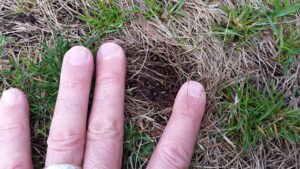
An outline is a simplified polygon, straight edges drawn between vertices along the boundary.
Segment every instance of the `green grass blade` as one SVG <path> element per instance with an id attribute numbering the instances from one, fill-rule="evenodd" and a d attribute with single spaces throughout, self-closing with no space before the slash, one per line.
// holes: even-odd
<path id="1" fill-rule="evenodd" d="M 277 11 L 275 17 L 281 17 L 289 15 L 294 13 L 298 11 L 299 9 L 300 11 L 300 3 L 296 3 L 298 4 L 291 4 L 293 5 L 289 7 L 278 12 Z"/>

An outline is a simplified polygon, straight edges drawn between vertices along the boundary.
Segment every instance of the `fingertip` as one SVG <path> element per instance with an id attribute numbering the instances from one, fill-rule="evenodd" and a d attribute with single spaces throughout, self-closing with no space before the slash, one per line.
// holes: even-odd
<path id="1" fill-rule="evenodd" d="M 73 46 L 66 54 L 64 59 L 70 64 L 74 66 L 78 66 L 88 64 L 92 64 L 93 60 L 92 54 L 90 50 L 88 48 L 81 46 Z"/>
<path id="2" fill-rule="evenodd" d="M 102 44 L 99 49 L 97 54 L 97 58 L 101 60 L 108 60 L 112 59 L 117 58 L 121 59 L 122 58 L 126 59 L 124 50 L 123 49 L 121 46 L 115 43 L 111 42 L 107 42 L 107 43 Z"/>
<path id="3" fill-rule="evenodd" d="M 200 82 L 192 81 L 189 81 L 185 82 L 182 86 L 180 90 L 184 90 L 182 91 L 188 96 L 200 98 L 198 97 L 206 97 L 205 92 L 206 94 L 205 89 L 202 84 L 198 83 Z"/>
<path id="4" fill-rule="evenodd" d="M 181 87 L 177 95 L 176 100 L 179 100 L 181 102 L 188 99 L 189 100 L 193 100 L 193 102 L 202 102 L 206 103 L 206 93 L 205 89 L 202 84 L 198 83 L 200 82 L 192 81 L 186 81 Z"/>
<path id="5" fill-rule="evenodd" d="M 27 98 L 23 91 L 19 90 L 21 89 L 13 88 L 11 88 L 3 92 L 1 99 L 1 103 L 6 107 L 10 107 L 19 106 L 21 105 L 28 106 L 28 103 Z"/>
<path id="6" fill-rule="evenodd" d="M 174 106 L 174 112 L 176 113 L 180 113 L 191 114 L 198 118 L 198 117 L 202 118 L 205 109 L 206 103 L 206 95 L 205 88 L 199 82 L 193 81 L 186 81 L 181 87 L 176 97 L 175 103 Z"/>
<path id="7" fill-rule="evenodd" d="M 90 50 L 82 46 L 74 46 L 65 54 L 62 66 L 61 74 L 60 78 L 61 80 L 61 85 L 63 81 L 64 83 L 63 84 L 71 85 L 70 81 L 71 82 L 78 83 L 83 81 L 87 83 L 86 84 L 87 86 L 89 82 L 90 83 L 92 77 L 94 66 L 94 62 L 92 54 Z"/>

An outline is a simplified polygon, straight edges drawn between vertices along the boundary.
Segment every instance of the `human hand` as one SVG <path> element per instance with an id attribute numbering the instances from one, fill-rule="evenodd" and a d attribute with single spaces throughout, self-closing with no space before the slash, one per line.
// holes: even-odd
<path id="1" fill-rule="evenodd" d="M 113 43 L 105 43 L 100 48 L 97 54 L 96 61 L 96 81 L 92 109 L 87 120 L 88 103 L 94 65 L 94 61 L 91 53 L 88 49 L 78 46 L 72 48 L 65 55 L 62 67 L 60 83 L 57 101 L 48 139 L 48 146 L 46 160 L 46 167 L 60 169 L 53 164 L 70 164 L 78 168 L 91 169 L 116 169 L 121 168 L 123 141 L 124 111 L 124 104 L 126 61 L 125 55 L 123 49 L 119 46 Z M 171 117 L 149 162 L 148 169 L 183 169 L 188 168 L 192 155 L 196 138 L 199 130 L 206 103 L 206 97 L 204 89 L 201 84 L 193 81 L 188 81 L 180 89 L 176 97 Z M 16 168 L 24 169 L 28 169 L 32 168 L 31 156 L 28 102 L 24 93 L 17 89 L 9 89 L 3 93 L 0 103 L 0 169 Z"/>

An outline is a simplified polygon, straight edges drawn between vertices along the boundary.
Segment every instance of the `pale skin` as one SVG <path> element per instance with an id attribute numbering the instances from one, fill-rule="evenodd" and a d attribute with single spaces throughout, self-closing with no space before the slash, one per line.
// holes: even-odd
<path id="1" fill-rule="evenodd" d="M 126 59 L 124 51 L 119 45 L 112 43 L 105 43 L 99 48 L 95 62 L 89 49 L 80 46 L 76 46 L 70 49 L 65 55 L 62 67 L 59 90 L 55 109 L 49 134 L 46 161 L 46 166 L 53 164 L 72 164 L 81 166 L 85 169 L 120 169 L 121 165 L 123 150 L 124 104 L 126 63 Z M 147 167 L 149 169 L 186 169 L 189 167 L 196 139 L 204 112 L 206 101 L 206 96 L 204 88 L 200 83 L 193 81 L 189 81 L 182 85 L 176 97 L 171 116 Z M 25 94 L 19 89 L 11 88 L 4 92 L 0 101 L 0 169 L 17 168 L 28 169 L 32 169 L 30 139 L 29 114 L 28 102 Z M 94 96 L 91 111 L 88 112 L 88 102 L 93 71 L 95 67 L 96 71 L 96 76 Z M 88 120 L 87 113 L 90 113 Z"/>

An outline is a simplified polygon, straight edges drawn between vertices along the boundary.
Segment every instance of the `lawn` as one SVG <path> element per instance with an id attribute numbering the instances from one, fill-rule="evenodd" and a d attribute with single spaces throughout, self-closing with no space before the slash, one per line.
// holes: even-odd
<path id="1" fill-rule="evenodd" d="M 206 88 L 208 99 L 206 112 L 195 147 L 191 168 L 300 168 L 300 16 L 300 0 L 287 1 L 279 0 L 158 0 L 52 0 L 0 0 L 0 91 L 13 87 L 18 87 L 25 91 L 29 98 L 31 111 L 31 134 L 34 168 L 43 169 L 46 147 L 46 142 L 57 94 L 62 58 L 65 52 L 75 45 L 83 45 L 89 48 L 95 53 L 101 43 L 111 41 L 119 44 L 125 49 L 128 60 L 126 83 L 125 114 L 125 130 L 123 168 L 145 168 L 153 151 L 168 120 L 177 91 L 184 82 L 191 79 L 201 82 Z"/>

